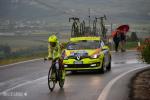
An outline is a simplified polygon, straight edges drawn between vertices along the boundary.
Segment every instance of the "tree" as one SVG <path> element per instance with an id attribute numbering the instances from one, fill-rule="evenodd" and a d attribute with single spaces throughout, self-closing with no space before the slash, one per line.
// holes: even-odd
<path id="1" fill-rule="evenodd" d="M 0 45 L 0 51 L 2 52 L 7 56 L 11 54 L 11 50 L 10 46 L 6 45 Z"/>
<path id="2" fill-rule="evenodd" d="M 137 41 L 138 39 L 136 32 L 132 32 L 130 37 L 131 41 Z"/>

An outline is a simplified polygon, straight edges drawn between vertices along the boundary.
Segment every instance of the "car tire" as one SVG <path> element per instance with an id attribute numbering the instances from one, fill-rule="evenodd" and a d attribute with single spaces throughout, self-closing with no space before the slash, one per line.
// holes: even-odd
<path id="1" fill-rule="evenodd" d="M 100 73 L 104 73 L 105 71 L 105 67 L 104 62 L 105 64 L 104 59 L 102 65 L 102 66 L 100 70 Z"/>
<path id="2" fill-rule="evenodd" d="M 107 67 L 106 66 L 107 71 L 110 71 L 111 69 L 111 55 L 110 57 L 110 61 Z"/>
<path id="3" fill-rule="evenodd" d="M 71 71 L 72 74 L 76 74 L 78 72 L 76 71 Z"/>
<path id="4" fill-rule="evenodd" d="M 106 68 L 108 72 L 109 71 L 111 70 L 111 60 Z"/>

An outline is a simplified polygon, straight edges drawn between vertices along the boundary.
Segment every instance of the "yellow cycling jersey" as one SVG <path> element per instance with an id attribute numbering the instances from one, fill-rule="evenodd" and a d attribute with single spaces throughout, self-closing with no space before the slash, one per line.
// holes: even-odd
<path id="1" fill-rule="evenodd" d="M 59 42 L 57 42 L 55 47 L 51 47 L 48 43 L 48 58 L 51 58 L 53 60 L 61 57 L 61 51 L 60 47 Z"/>

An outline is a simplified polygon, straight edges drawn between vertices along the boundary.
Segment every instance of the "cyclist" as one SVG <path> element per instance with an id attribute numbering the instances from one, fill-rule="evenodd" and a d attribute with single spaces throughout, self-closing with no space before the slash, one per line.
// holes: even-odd
<path id="1" fill-rule="evenodd" d="M 57 38 L 55 35 L 53 35 L 49 37 L 48 40 L 48 44 L 49 42 L 48 47 L 48 55 L 47 59 L 52 60 L 52 62 L 56 62 L 58 59 L 59 63 L 59 70 L 63 70 L 63 74 L 62 79 L 66 78 L 65 77 L 64 75 L 65 75 L 64 69 L 62 63 L 63 59 L 62 61 L 61 54 L 61 50 L 58 39 Z"/>

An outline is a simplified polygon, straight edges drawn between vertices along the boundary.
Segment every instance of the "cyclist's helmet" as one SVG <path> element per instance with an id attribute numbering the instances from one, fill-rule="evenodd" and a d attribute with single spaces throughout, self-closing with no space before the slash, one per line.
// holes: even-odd
<path id="1" fill-rule="evenodd" d="M 48 41 L 52 47 L 55 47 L 57 42 L 57 37 L 54 35 L 53 35 L 49 37 L 48 40 Z"/>

